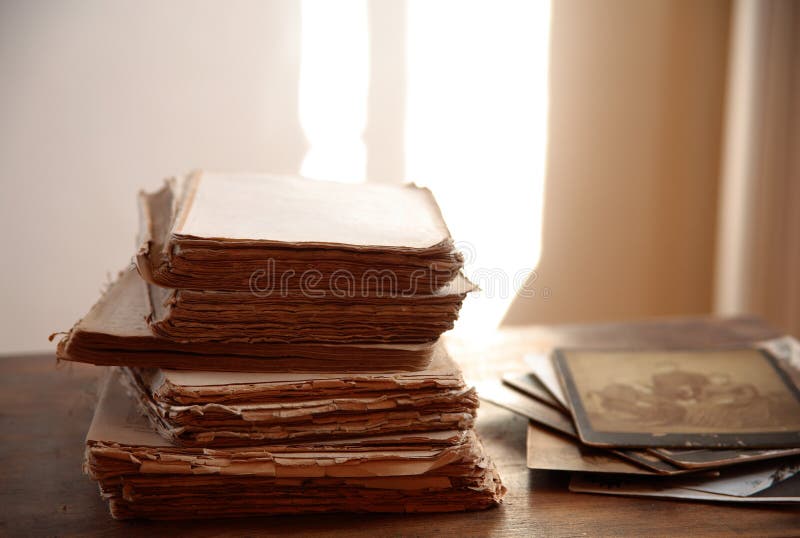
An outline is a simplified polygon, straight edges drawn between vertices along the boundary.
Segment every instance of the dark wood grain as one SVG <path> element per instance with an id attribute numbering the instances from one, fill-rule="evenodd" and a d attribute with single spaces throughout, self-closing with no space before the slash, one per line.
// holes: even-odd
<path id="1" fill-rule="evenodd" d="M 681 535 L 714 536 L 749 535 L 800 536 L 800 510 L 792 507 L 749 507 L 639 499 L 569 493 L 566 473 L 530 471 L 525 468 L 525 420 L 487 403 L 482 404 L 477 427 L 509 490 L 502 507 L 484 512 L 460 514 L 399 515 L 330 515 L 191 522 L 117 522 L 111 519 L 95 485 L 81 473 L 83 440 L 91 418 L 101 368 L 76 364 L 57 364 L 52 356 L 0 357 L 0 461 L 3 470 L 0 479 L 0 535 L 23 536 L 40 535 L 91 536 L 114 535 L 146 536 L 190 533 L 196 536 L 247 535 L 271 533 L 287 536 L 330 535 L 367 536 L 481 535 L 606 536 L 634 535 L 639 536 Z M 544 351 L 549 345 L 639 346 L 648 344 L 673 347 L 743 343 L 776 335 L 772 330 L 752 318 L 705 323 L 693 320 L 638 324 L 517 328 L 500 331 L 485 338 L 449 339 L 449 345 L 471 380 L 499 376 L 503 371 L 523 368 L 522 357 L 526 352 Z"/>

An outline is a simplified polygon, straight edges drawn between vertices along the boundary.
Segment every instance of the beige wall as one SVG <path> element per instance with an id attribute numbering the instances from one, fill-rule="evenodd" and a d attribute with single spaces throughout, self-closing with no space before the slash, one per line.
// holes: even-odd
<path id="1" fill-rule="evenodd" d="M 790 0 L 763 0 L 759 2 L 740 0 L 734 4 L 726 113 L 716 267 L 715 306 L 720 313 L 750 312 L 761 316 L 778 328 L 797 337 L 800 331 L 800 196 L 800 89 L 800 3 Z"/>
<path id="2" fill-rule="evenodd" d="M 504 323 L 589 321 L 710 312 L 722 110 L 730 6 L 723 1 L 558 0 L 554 2 L 551 53 L 551 99 L 548 166 L 545 194 L 542 255 L 535 286 L 551 288 L 552 298 L 518 298 L 512 305 Z"/>
<path id="3" fill-rule="evenodd" d="M 130 2 L 118 0 L 81 0 L 50 2 L 11 0 L 0 3 L 0 248 L 1 264 L 0 353 L 53 349 L 47 341 L 49 332 L 68 329 L 97 298 L 102 284 L 129 262 L 135 242 L 137 189 L 157 187 L 162 177 L 195 168 L 297 172 L 306 146 L 297 119 L 297 85 L 299 70 L 299 3 L 292 1 L 240 1 L 228 3 L 188 0 Z"/>

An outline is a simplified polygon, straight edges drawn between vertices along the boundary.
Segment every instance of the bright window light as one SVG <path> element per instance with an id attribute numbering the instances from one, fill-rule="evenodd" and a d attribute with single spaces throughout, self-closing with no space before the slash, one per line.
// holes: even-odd
<path id="1" fill-rule="evenodd" d="M 318 179 L 356 182 L 365 181 L 366 157 L 362 134 L 366 123 L 369 62 L 366 0 L 341 0 L 335 1 L 303 0 L 301 10 L 301 68 L 299 86 L 299 119 L 310 146 L 300 171 L 302 175 Z"/>
<path id="2" fill-rule="evenodd" d="M 491 330 L 499 324 L 513 299 L 515 290 L 538 263 L 541 250 L 542 209 L 547 141 L 548 75 L 550 31 L 550 1 L 441 0 L 437 1 L 408 0 L 406 168 L 408 179 L 430 187 L 441 206 L 452 233 L 467 256 L 466 273 L 484 290 L 466 302 L 456 329 L 460 331 Z"/>
<path id="3" fill-rule="evenodd" d="M 407 0 L 406 63 L 405 173 L 408 180 L 430 187 L 440 204 L 451 231 L 467 259 L 465 273 L 483 289 L 466 301 L 456 330 L 470 331 L 494 329 L 501 321 L 517 291 L 537 265 L 541 250 L 542 210 L 547 143 L 548 77 L 551 5 L 549 1 L 497 0 Z M 311 146 L 300 171 L 308 177 L 356 182 L 365 180 L 366 154 L 362 136 L 366 121 L 369 80 L 369 35 L 366 0 L 323 1 L 302 0 L 302 55 L 299 108 L 300 121 Z"/>

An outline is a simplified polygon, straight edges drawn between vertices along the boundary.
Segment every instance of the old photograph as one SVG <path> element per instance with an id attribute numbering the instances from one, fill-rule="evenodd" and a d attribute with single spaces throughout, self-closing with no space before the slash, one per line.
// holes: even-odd
<path id="1" fill-rule="evenodd" d="M 586 432 L 636 434 L 655 437 L 676 434 L 719 436 L 727 434 L 739 435 L 788 433 L 800 431 L 800 402 L 797 389 L 776 366 L 772 357 L 756 349 L 732 350 L 668 351 L 558 351 L 556 358 L 579 428 Z M 754 441 L 742 436 L 736 445 L 743 447 Z M 627 436 L 619 443 L 628 444 L 632 440 Z"/>

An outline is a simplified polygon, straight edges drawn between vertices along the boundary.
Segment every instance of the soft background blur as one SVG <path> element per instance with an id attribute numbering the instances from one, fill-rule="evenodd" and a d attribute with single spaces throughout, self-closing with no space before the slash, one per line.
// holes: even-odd
<path id="1" fill-rule="evenodd" d="M 409 180 L 431 186 L 470 262 L 466 272 L 486 290 L 464 308 L 460 330 L 488 330 L 500 324 L 596 321 L 688 314 L 753 312 L 800 336 L 800 147 L 800 5 L 788 0 L 714 0 L 392 1 L 80 1 L 0 0 L 0 246 L 1 272 L 0 353 L 48 350 L 47 334 L 69 328 L 95 301 L 104 283 L 129 261 L 135 244 L 137 190 L 157 188 L 164 177 L 196 169 L 297 173 L 320 179 L 397 182 Z"/>

